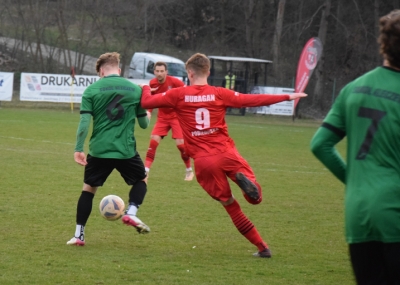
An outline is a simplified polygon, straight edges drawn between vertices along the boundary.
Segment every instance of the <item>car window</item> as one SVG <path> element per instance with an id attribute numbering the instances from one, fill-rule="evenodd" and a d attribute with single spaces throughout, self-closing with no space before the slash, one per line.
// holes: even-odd
<path id="1" fill-rule="evenodd" d="M 175 63 L 167 63 L 168 69 L 168 75 L 179 77 L 187 77 L 187 73 L 185 69 L 183 64 Z"/>
<path id="2" fill-rule="evenodd" d="M 154 73 L 154 63 L 153 61 L 149 61 L 149 62 L 147 66 L 147 73 Z"/>

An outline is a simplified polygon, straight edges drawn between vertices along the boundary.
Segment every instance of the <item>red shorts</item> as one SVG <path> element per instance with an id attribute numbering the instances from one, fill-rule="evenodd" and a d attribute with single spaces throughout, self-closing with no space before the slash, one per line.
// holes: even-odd
<path id="1" fill-rule="evenodd" d="M 157 118 L 157 120 L 152 131 L 151 135 L 157 135 L 163 137 L 167 136 L 170 129 L 171 130 L 172 128 L 172 138 L 175 139 L 183 139 L 183 136 L 181 127 L 177 118 L 167 120 L 162 118 Z"/>
<path id="2" fill-rule="evenodd" d="M 255 183 L 256 179 L 253 171 L 247 162 L 239 153 L 235 147 L 223 153 L 215 155 L 196 158 L 194 161 L 196 176 L 198 182 L 203 188 L 213 199 L 224 202 L 228 200 L 232 195 L 231 189 L 229 184 L 228 177 L 237 184 L 235 176 L 237 172 L 241 172 L 250 180 Z M 261 195 L 261 187 L 259 187 L 260 197 Z"/>

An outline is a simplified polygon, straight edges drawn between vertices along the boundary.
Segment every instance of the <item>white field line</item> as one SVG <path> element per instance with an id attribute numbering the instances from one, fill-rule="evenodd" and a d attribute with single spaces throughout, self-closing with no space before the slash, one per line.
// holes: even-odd
<path id="1" fill-rule="evenodd" d="M 327 169 L 323 168 L 314 171 L 312 170 L 309 171 L 305 170 L 294 170 L 282 169 L 270 168 L 266 167 L 261 170 L 263 171 L 270 172 L 274 172 L 293 173 L 309 174 L 316 175 L 314 174 L 321 175 L 329 174 L 329 172 Z M 170 161 L 169 164 L 176 165 L 182 165 L 182 162 L 177 160 L 178 161 Z M 296 169 L 296 166 L 290 165 L 279 165 L 286 168 L 291 168 L 295 167 Z M 255 163 L 251 163 L 250 161 L 250 166 Z M 265 163 L 265 165 L 268 165 L 270 163 Z M 302 166 L 298 166 L 299 169 Z M 257 171 L 257 173 L 260 173 L 260 171 Z M 182 168 L 183 170 L 183 165 Z"/>
<path id="2" fill-rule="evenodd" d="M 16 152 L 23 153 L 31 153 L 48 154 L 60 154 L 60 152 L 55 152 L 39 150 L 35 150 L 23 148 L 6 148 L 0 147 L 0 150 Z"/>
<path id="3" fill-rule="evenodd" d="M 24 138 L 12 137 L 4 136 L 0 136 L 0 138 L 9 139 L 19 140 L 24 141 L 30 141 L 46 143 L 57 144 L 70 145 L 74 145 L 74 143 L 58 142 L 51 141 L 45 140 L 39 140 Z"/>
<path id="4" fill-rule="evenodd" d="M 229 127 L 230 126 L 244 127 L 249 128 L 267 129 L 278 129 L 284 131 L 300 132 L 304 132 L 304 130 L 298 129 L 295 127 L 291 127 L 291 129 L 282 129 L 281 127 L 275 126 L 264 126 L 247 124 L 235 123 L 229 123 L 228 126 L 228 129 L 233 129 Z"/>
<path id="5" fill-rule="evenodd" d="M 293 173 L 314 174 L 328 174 L 327 169 L 324 168 L 318 169 L 311 167 L 300 165 L 300 166 L 280 164 L 273 163 L 267 162 L 263 163 L 257 162 L 253 162 L 253 164 L 259 164 L 272 166 L 286 168 L 299 168 L 303 170 L 287 170 L 272 168 L 264 168 L 263 171 L 274 172 L 282 172 Z M 69 145 L 74 145 L 74 143 L 58 142 L 51 141 L 45 140 L 39 140 L 23 138 L 0 136 L 0 138 L 11 139 L 26 141 L 32 141 L 36 142 L 56 144 Z M 15 148 L 4 148 L 0 147 L 0 149 L 10 151 L 21 152 L 44 153 L 49 153 L 49 151 L 40 151 L 27 149 Z M 174 162 L 169 162 L 172 164 L 182 164 L 181 160 Z M 309 171 L 306 170 L 309 169 Z"/>
<path id="6" fill-rule="evenodd" d="M 27 121 L 25 120 L 8 120 L 0 119 L 0 122 L 4 122 L 19 123 L 24 123 Z M 77 125 L 77 123 L 72 121 L 59 121 L 58 124 L 66 124 L 70 125 L 71 124 Z M 35 123 L 40 124 L 54 124 L 54 122 L 46 121 L 42 121 L 38 120 L 40 121 L 35 121 Z"/>
<path id="7" fill-rule="evenodd" d="M 298 173 L 309 174 L 321 174 L 319 175 L 329 174 L 329 173 L 328 169 L 322 167 L 320 168 L 303 166 L 301 165 L 292 165 L 278 164 L 266 162 L 265 163 L 261 162 L 253 162 L 249 161 L 250 166 L 257 164 L 259 167 L 260 165 L 264 166 L 263 171 L 272 172 Z M 176 165 L 182 165 L 182 161 L 180 161 L 178 155 L 176 161 L 170 161 L 169 164 Z M 274 166 L 277 167 L 281 167 L 286 169 L 273 168 Z M 293 170 L 293 168 L 300 169 L 302 170 Z M 261 171 L 257 171 L 258 173 Z"/>
<path id="8" fill-rule="evenodd" d="M 290 170 L 286 170 L 270 169 L 265 169 L 265 171 L 270 172 L 278 172 L 295 173 L 312 174 L 318 174 L 323 175 L 328 174 L 327 169 L 322 169 L 326 171 L 319 172 L 321 171 L 306 171 Z"/>

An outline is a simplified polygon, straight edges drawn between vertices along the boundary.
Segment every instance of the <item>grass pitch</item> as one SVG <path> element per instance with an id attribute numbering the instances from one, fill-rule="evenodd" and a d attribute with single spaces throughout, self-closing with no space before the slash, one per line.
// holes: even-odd
<path id="1" fill-rule="evenodd" d="M 184 182 L 184 166 L 174 142 L 169 135 L 159 146 L 149 179 L 148 194 L 137 215 L 153 230 L 149 235 L 138 235 L 133 228 L 122 225 L 121 221 L 111 222 L 105 220 L 99 215 L 98 204 L 103 196 L 116 193 L 126 201 L 129 189 L 117 172 L 113 172 L 106 184 L 100 189 L 94 199 L 93 211 L 86 228 L 86 247 L 67 247 L 66 242 L 74 235 L 76 204 L 82 188 L 83 168 L 74 162 L 73 155 L 79 112 L 72 113 L 68 110 L 42 110 L 2 108 L 0 112 L 0 206 L 2 232 L 0 236 L 0 284 L 223 284 L 354 284 L 343 232 L 343 186 L 309 152 L 309 143 L 320 122 L 300 120 L 293 123 L 290 118 L 266 116 L 227 116 L 229 131 L 242 155 L 251 165 L 263 190 L 264 202 L 256 206 L 247 204 L 235 184 L 231 187 L 243 210 L 269 244 L 273 254 L 273 259 L 259 259 L 251 256 L 257 250 L 236 230 L 222 206 L 210 198 L 195 181 Z M 144 159 L 155 117 L 147 130 L 136 127 L 136 135 L 139 152 Z M 344 154 L 344 144 L 339 144 L 339 150 Z"/>

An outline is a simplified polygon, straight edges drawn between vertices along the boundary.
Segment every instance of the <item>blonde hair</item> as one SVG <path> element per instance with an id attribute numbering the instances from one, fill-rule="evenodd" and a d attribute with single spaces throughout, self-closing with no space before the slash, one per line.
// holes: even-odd
<path id="1" fill-rule="evenodd" d="M 120 59 L 120 54 L 116 52 L 107 52 L 109 53 L 102 54 L 98 59 L 96 63 L 96 70 L 97 74 L 100 74 L 100 68 L 107 65 L 114 67 L 119 67 Z"/>
<path id="2" fill-rule="evenodd" d="M 379 26 L 380 34 L 378 40 L 379 45 L 380 43 L 380 52 L 389 63 L 392 67 L 400 68 L 400 10 L 394 10 L 386 15 L 380 18 L 379 22 Z"/>
<path id="3" fill-rule="evenodd" d="M 197 75 L 208 75 L 208 74 L 210 70 L 210 61 L 206 55 L 199 53 L 197 53 L 193 55 L 186 61 L 186 68 L 187 70 L 191 70 Z"/>

